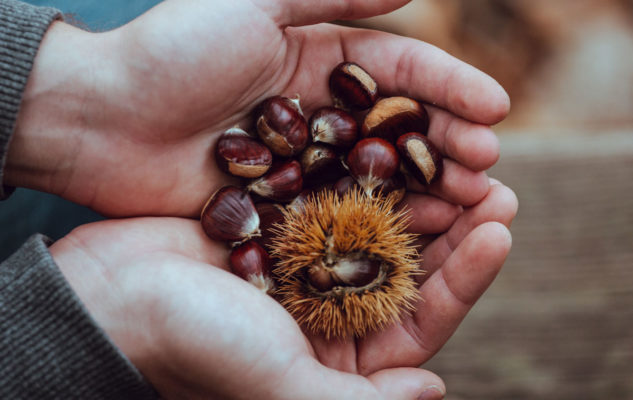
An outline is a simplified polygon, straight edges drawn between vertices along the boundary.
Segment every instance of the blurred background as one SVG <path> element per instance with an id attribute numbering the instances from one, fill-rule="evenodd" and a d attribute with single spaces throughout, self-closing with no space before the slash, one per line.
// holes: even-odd
<path id="1" fill-rule="evenodd" d="M 496 78 L 508 90 L 514 106 L 508 119 L 494 128 L 501 140 L 502 158 L 490 173 L 515 190 L 521 204 L 513 229 L 514 247 L 501 274 L 441 352 L 425 366 L 446 379 L 449 400 L 482 399 L 633 399 L 633 0 L 413 0 L 409 5 L 393 14 L 345 24 L 379 29 L 427 41 L 472 64 Z M 2 260 L 33 232 L 42 232 L 57 239 L 79 223 L 102 218 L 94 213 L 51 196 L 20 189 L 0 206 L 0 222 L 4 228 L 10 221 L 12 229 L 2 229 Z M 54 6 L 74 15 L 90 29 L 105 30 L 123 24 L 159 1 L 87 1 L 49 0 L 30 3 Z"/>
<path id="2" fill-rule="evenodd" d="M 498 80 L 510 94 L 513 105 L 509 118 L 494 128 L 501 140 L 501 160 L 489 173 L 515 190 L 520 202 L 519 213 L 512 228 L 514 246 L 503 271 L 441 352 L 424 366 L 446 379 L 449 400 L 482 399 L 633 399 L 633 0 L 413 0 L 408 6 L 389 15 L 352 23 L 357 26 L 381 29 L 427 41 L 480 68 Z"/>

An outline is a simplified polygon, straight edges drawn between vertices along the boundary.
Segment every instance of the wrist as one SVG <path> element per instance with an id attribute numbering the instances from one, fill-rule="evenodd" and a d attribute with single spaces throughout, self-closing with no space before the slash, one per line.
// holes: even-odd
<path id="1" fill-rule="evenodd" d="M 55 22 L 50 26 L 41 43 L 24 91 L 15 129 L 8 150 L 4 183 L 11 186 L 26 187 L 61 195 L 69 184 L 83 138 L 82 133 L 87 130 L 88 113 L 98 107 L 95 103 L 99 102 L 97 94 L 99 60 L 94 57 L 100 52 L 95 47 L 94 34 L 83 31 L 62 22 Z"/>

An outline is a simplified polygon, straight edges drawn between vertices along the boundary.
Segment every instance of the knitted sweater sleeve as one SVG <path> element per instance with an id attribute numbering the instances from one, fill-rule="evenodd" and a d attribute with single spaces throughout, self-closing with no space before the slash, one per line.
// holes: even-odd
<path id="1" fill-rule="evenodd" d="M 0 399 L 154 399 L 158 396 L 134 366 L 122 355 L 105 334 L 95 323 L 68 284 L 54 262 L 47 248 L 50 242 L 45 236 L 35 235 L 24 244 L 21 249 L 0 265 L 0 364 Z"/>
<path id="2" fill-rule="evenodd" d="M 49 239 L 36 234 L 21 249 L 0 265 L 0 399 L 153 399 L 158 396 L 139 372 L 115 346 L 97 325 L 64 278 L 48 251 Z M 51 22 L 60 17 L 59 11 L 49 8 L 36 7 L 12 0 L 0 0 L 0 199 L 6 197 L 10 190 L 2 185 L 2 172 L 24 89 L 40 42 Z"/>

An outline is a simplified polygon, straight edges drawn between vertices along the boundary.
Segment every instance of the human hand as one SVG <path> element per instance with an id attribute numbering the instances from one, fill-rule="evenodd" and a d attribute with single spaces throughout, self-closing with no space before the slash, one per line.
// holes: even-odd
<path id="1" fill-rule="evenodd" d="M 440 378 L 428 371 L 416 368 L 377 367 L 364 376 L 327 367 L 319 360 L 335 355 L 321 344 L 313 346 L 287 312 L 274 300 L 246 282 L 225 271 L 228 257 L 226 245 L 208 240 L 196 221 L 176 218 L 140 218 L 136 219 L 104 221 L 82 226 L 51 246 L 50 250 L 58 266 L 95 320 L 164 398 L 248 399 L 275 400 L 416 399 L 428 389 L 438 399 L 445 390 Z M 344 351 L 337 359 L 343 366 L 355 363 L 354 352 Z M 437 311 L 454 304 L 433 302 Z"/>
<path id="2" fill-rule="evenodd" d="M 327 76 L 332 67 L 344 59 L 358 62 L 375 77 L 385 95 L 400 94 L 424 100 L 449 112 L 429 107 L 435 131 L 431 137 L 449 156 L 443 184 L 432 190 L 439 196 L 457 204 L 472 205 L 481 200 L 488 190 L 488 180 L 481 171 L 496 161 L 498 146 L 493 134 L 483 124 L 495 124 L 505 116 L 510 105 L 506 94 L 494 80 L 430 45 L 389 34 L 316 23 L 340 18 L 353 19 L 387 12 L 407 3 L 403 0 L 375 1 L 333 0 L 314 2 L 275 0 L 216 2 L 174 0 L 164 2 L 126 26 L 106 33 L 86 33 L 62 23 L 54 23 L 43 42 L 30 77 L 5 170 L 5 184 L 46 190 L 109 215 L 196 215 L 210 194 L 230 180 L 216 169 L 211 150 L 220 132 L 234 125 L 249 125 L 248 112 L 265 97 L 277 94 L 292 96 L 300 93 L 306 115 L 328 102 Z"/>

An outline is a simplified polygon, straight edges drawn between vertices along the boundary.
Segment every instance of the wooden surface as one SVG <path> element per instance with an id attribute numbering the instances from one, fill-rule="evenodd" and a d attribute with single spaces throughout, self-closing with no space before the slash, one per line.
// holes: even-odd
<path id="1" fill-rule="evenodd" d="M 514 189 L 520 200 L 519 213 L 513 226 L 513 249 L 503 271 L 442 351 L 424 367 L 433 370 L 445 379 L 449 390 L 447 400 L 476 399 L 599 399 L 622 400 L 633 399 L 633 132 L 618 134 L 597 134 L 585 137 L 569 136 L 555 139 L 524 134 L 502 136 L 502 159 L 490 173 Z"/>

